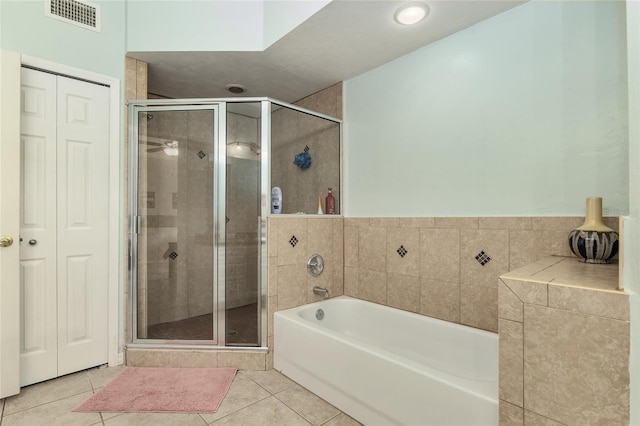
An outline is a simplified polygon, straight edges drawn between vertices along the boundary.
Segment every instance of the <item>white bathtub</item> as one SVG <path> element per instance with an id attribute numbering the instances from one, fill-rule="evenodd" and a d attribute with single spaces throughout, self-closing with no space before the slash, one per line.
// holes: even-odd
<path id="1" fill-rule="evenodd" d="M 277 312 L 274 317 L 274 368 L 366 425 L 498 425 L 498 335 L 492 333 L 431 318 L 345 296 Z M 324 319 L 316 319 L 317 309 L 323 309 Z"/>

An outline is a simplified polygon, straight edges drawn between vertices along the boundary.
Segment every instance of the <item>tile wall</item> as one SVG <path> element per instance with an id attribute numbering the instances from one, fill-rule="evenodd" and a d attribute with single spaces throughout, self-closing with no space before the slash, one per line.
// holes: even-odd
<path id="1" fill-rule="evenodd" d="M 128 108 L 125 103 L 132 100 L 147 99 L 147 86 L 148 66 L 146 62 L 140 61 L 129 57 L 125 57 L 125 94 L 124 99 L 125 105 L 124 127 L 123 166 L 121 170 L 124 183 L 121 201 L 123 206 L 123 227 L 124 233 L 122 241 L 129 242 L 129 223 L 128 219 L 129 213 L 128 196 L 129 152 L 128 119 Z M 129 318 L 131 307 L 126 307 L 122 311 L 124 316 L 123 321 L 125 325 L 124 335 L 130 340 L 132 333 Z M 128 265 L 129 261 L 129 257 L 128 246 L 123 252 L 122 265 Z M 124 295 L 123 300 L 128 302 L 128 285 L 124 285 Z M 125 276 L 122 278 L 124 282 L 128 282 L 125 270 Z M 140 273 L 146 273 L 143 269 Z"/>
<path id="2" fill-rule="evenodd" d="M 344 241 L 342 217 L 328 216 L 305 217 L 301 216 L 270 216 L 268 220 L 267 250 L 268 254 L 268 328 L 269 352 L 267 359 L 267 368 L 272 368 L 273 358 L 273 312 L 294 307 L 321 300 L 321 296 L 316 295 L 311 291 L 315 285 L 328 289 L 330 297 L 343 295 L 343 241 Z M 324 272 L 317 277 L 309 275 L 306 268 L 307 259 L 313 254 L 322 255 L 324 262 Z"/>
<path id="3" fill-rule="evenodd" d="M 629 374 L 630 324 L 628 293 L 616 290 L 618 274 L 615 265 L 590 265 L 547 258 L 536 263 L 503 276 L 499 279 L 500 401 L 500 425 L 543 424 L 547 425 L 598 424 L 629 424 Z M 592 285 L 596 282 L 611 284 L 607 287 Z"/>
<path id="4" fill-rule="evenodd" d="M 300 107 L 314 111 L 326 115 L 338 118 L 343 118 L 343 83 L 339 82 L 329 87 L 295 102 L 294 104 Z"/>
<path id="5" fill-rule="evenodd" d="M 344 218 L 344 294 L 417 313 L 494 332 L 498 332 L 498 317 L 497 313 L 498 291 L 497 280 L 499 275 L 550 255 L 571 256 L 567 241 L 568 233 L 585 222 L 583 217 L 425 217 L 421 218 Z M 613 229 L 618 229 L 618 218 L 605 218 L 605 223 Z"/>
<path id="6" fill-rule="evenodd" d="M 227 161 L 226 214 L 227 218 L 226 229 L 226 307 L 230 309 L 256 303 L 258 295 L 258 267 L 259 239 L 258 225 L 260 190 L 260 162 L 252 160 L 235 158 L 228 156 Z M 232 112 L 227 110 L 227 142 L 236 141 L 259 141 L 259 119 Z"/>
<path id="7" fill-rule="evenodd" d="M 283 213 L 290 214 L 301 212 L 308 214 L 316 214 L 318 210 L 318 197 L 321 196 L 323 211 L 326 210 L 325 199 L 330 186 L 336 201 L 336 214 L 340 214 L 340 171 L 341 167 L 340 128 L 338 123 L 287 108 L 278 108 L 273 111 L 271 118 L 272 137 L 271 142 L 271 185 L 281 188 L 283 195 Z M 342 84 L 337 84 L 295 103 L 296 105 L 335 117 L 340 118 L 342 113 Z M 305 150 L 307 147 L 312 160 L 310 167 L 302 169 L 293 163 L 295 156 Z"/>
<path id="8" fill-rule="evenodd" d="M 142 225 L 138 247 L 138 264 L 145 273 L 138 276 L 138 301 L 139 335 L 143 336 L 147 326 L 179 320 L 212 312 L 212 291 L 211 287 L 212 273 L 209 260 L 213 254 L 212 196 L 213 192 L 213 136 L 212 111 L 155 111 L 148 120 L 141 120 L 141 128 L 150 143 L 140 145 L 139 211 Z M 179 141 L 179 156 L 167 156 L 160 144 L 167 140 Z"/>

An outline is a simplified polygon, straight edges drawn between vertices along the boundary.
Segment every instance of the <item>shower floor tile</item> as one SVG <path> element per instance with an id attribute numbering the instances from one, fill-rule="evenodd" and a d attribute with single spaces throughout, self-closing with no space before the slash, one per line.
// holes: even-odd
<path id="1" fill-rule="evenodd" d="M 211 313 L 172 322 L 158 324 L 148 327 L 147 333 L 148 339 L 177 340 L 211 340 L 213 337 L 213 314 Z M 257 345 L 258 334 L 257 329 L 257 314 L 258 316 L 257 304 L 253 304 L 227 310 L 227 344 L 252 344 Z"/>

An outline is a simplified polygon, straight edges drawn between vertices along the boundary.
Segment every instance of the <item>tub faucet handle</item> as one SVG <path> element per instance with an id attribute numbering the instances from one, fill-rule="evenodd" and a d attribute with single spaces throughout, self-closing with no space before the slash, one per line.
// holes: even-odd
<path id="1" fill-rule="evenodd" d="M 311 276 L 316 277 L 320 275 L 323 271 L 324 267 L 324 261 L 322 257 L 318 254 L 312 254 L 309 258 L 307 262 L 307 271 Z"/>

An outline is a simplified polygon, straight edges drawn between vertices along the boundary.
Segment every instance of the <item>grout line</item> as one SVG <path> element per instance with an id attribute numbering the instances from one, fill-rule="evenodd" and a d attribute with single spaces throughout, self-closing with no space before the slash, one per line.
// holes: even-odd
<path id="1" fill-rule="evenodd" d="M 97 393 L 96 392 L 96 389 L 93 384 L 93 381 L 91 380 L 91 376 L 92 375 L 88 374 L 89 378 L 89 383 L 91 387 L 92 393 L 93 394 Z"/>
<path id="2" fill-rule="evenodd" d="M 525 412 L 529 412 L 536 415 L 537 416 L 545 418 L 543 419 L 547 419 L 551 422 L 557 423 L 558 425 L 567 426 L 565 423 L 561 423 L 560 421 L 552 419 L 551 418 L 533 411 L 532 410 L 528 410 L 524 408 L 523 409 L 523 415 L 527 415 L 526 414 Z"/>
<path id="3" fill-rule="evenodd" d="M 342 411 L 341 411 L 334 416 L 329 419 L 328 419 L 324 422 L 320 424 L 320 426 L 325 425 L 332 420 L 336 419 L 341 413 L 342 415 Z"/>
<path id="4" fill-rule="evenodd" d="M 250 407 L 260 402 L 270 398 L 275 397 L 274 396 L 270 394 L 270 395 L 264 398 L 262 398 L 251 403 L 247 405 L 229 413 L 217 419 L 216 419 L 210 423 L 204 422 L 209 425 L 219 421 L 233 415 Z"/>
<path id="5" fill-rule="evenodd" d="M 242 375 L 254 383 L 258 386 L 266 391 L 270 396 L 274 396 L 275 395 L 259 383 L 246 374 Z"/>
<path id="6" fill-rule="evenodd" d="M 57 399 L 38 404 L 39 405 L 30 406 L 26 408 L 13 412 L 5 416 L 8 416 L 24 412 L 29 410 L 47 405 L 64 400 L 65 399 L 73 397 L 84 393 L 89 392 L 89 389 L 84 391 L 64 396 Z M 4 409 L 3 412 L 3 417 L 5 417 L 4 413 Z"/>
<path id="7" fill-rule="evenodd" d="M 313 425 L 313 423 L 309 420 L 307 418 L 292 407 L 288 405 L 285 401 L 281 400 L 277 395 L 273 395 L 274 397 L 301 418 L 310 424 Z M 323 399 L 318 396 L 300 385 L 300 387 L 306 391 L 311 393 L 318 398 L 325 402 Z"/>

